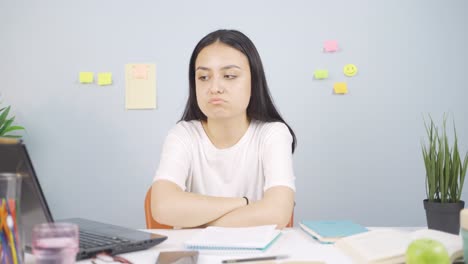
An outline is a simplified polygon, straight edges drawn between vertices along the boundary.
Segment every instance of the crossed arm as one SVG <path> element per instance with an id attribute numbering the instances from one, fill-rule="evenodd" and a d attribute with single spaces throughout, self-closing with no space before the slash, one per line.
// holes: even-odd
<path id="1" fill-rule="evenodd" d="M 278 186 L 272 187 L 265 191 L 264 196 L 260 201 L 252 202 L 247 205 L 245 199 L 241 197 L 235 198 L 207 196 L 193 193 L 185 192 L 176 184 L 166 180 L 159 180 L 153 183 L 151 196 L 152 198 L 151 204 L 153 217 L 158 223 L 179 227 L 190 227 L 207 226 L 212 225 L 217 226 L 236 227 L 275 224 L 280 228 L 285 227 L 289 222 L 294 206 L 294 191 L 288 187 L 282 186 Z"/>

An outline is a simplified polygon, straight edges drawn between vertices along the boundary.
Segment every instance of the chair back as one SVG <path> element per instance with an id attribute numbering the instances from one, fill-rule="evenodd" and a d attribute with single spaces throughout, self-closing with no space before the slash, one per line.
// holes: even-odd
<path id="1" fill-rule="evenodd" d="M 151 187 L 150 187 L 146 194 L 145 198 L 145 202 L 144 206 L 145 212 L 146 228 L 149 229 L 172 229 L 173 227 L 171 226 L 162 224 L 158 222 L 152 217 L 151 206 Z"/>
<path id="2" fill-rule="evenodd" d="M 291 228 L 293 227 L 294 221 L 294 208 L 293 210 L 293 214 L 292 212 L 291 218 L 289 222 L 286 226 L 286 227 Z"/>

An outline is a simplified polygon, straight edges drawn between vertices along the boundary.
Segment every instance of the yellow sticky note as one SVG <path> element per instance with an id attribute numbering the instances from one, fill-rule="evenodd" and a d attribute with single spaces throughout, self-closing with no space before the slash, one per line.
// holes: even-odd
<path id="1" fill-rule="evenodd" d="M 324 79 L 328 78 L 328 70 L 317 70 L 315 71 L 314 72 L 314 78 L 317 79 Z"/>
<path id="2" fill-rule="evenodd" d="M 358 70 L 356 66 L 357 65 L 352 64 L 348 64 L 344 66 L 343 71 L 346 76 L 351 77 L 355 75 L 356 75 L 356 74 Z"/>
<path id="3" fill-rule="evenodd" d="M 343 82 L 337 82 L 339 83 L 335 83 L 333 88 L 334 88 L 335 95 L 336 94 L 346 94 L 348 93 L 347 84 Z"/>
<path id="4" fill-rule="evenodd" d="M 92 72 L 80 72 L 79 75 L 79 82 L 82 83 L 93 83 L 94 79 L 94 73 Z"/>
<path id="5" fill-rule="evenodd" d="M 108 72 L 104 73 L 98 73 L 98 85 L 102 85 L 100 86 L 107 85 L 111 85 L 112 83 L 112 73 Z"/>

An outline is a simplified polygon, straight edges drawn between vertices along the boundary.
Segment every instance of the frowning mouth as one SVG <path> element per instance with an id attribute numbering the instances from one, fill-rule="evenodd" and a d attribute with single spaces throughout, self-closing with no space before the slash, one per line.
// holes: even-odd
<path id="1" fill-rule="evenodd" d="M 220 104 L 225 102 L 226 101 L 220 98 L 211 98 L 209 101 L 209 103 L 214 104 Z"/>

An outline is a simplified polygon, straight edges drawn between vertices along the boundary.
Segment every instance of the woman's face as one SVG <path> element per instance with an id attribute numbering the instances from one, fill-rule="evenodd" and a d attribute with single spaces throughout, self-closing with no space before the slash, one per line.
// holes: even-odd
<path id="1" fill-rule="evenodd" d="M 243 53 L 229 46 L 219 42 L 216 42 L 202 49 L 197 58 L 195 64 L 195 78 L 197 103 L 202 112 L 206 115 L 208 119 L 227 119 L 245 116 L 251 93 L 251 77 L 248 59 Z"/>

